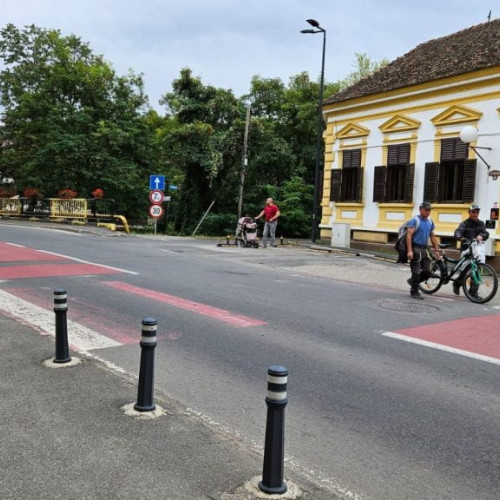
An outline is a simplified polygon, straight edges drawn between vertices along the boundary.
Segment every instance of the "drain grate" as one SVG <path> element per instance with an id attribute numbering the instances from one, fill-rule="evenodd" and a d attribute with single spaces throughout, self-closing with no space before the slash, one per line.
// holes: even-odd
<path id="1" fill-rule="evenodd" d="M 424 304 L 420 303 L 410 302 L 404 302 L 392 300 L 390 301 L 385 301 L 379 304 L 381 308 L 396 311 L 408 312 L 413 313 L 431 313 L 439 311 L 439 307 Z"/>

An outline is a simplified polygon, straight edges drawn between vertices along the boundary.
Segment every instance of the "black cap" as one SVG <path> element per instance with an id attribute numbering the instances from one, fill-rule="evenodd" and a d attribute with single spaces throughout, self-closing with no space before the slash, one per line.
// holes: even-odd
<path id="1" fill-rule="evenodd" d="M 430 211 L 431 207 L 431 204 L 428 202 L 423 202 L 419 205 L 419 209 L 429 209 Z"/>

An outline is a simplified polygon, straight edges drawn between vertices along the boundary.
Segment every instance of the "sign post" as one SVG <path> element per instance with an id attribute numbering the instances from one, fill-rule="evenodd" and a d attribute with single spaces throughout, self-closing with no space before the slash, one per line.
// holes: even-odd
<path id="1" fill-rule="evenodd" d="M 157 219 L 161 217 L 163 215 L 164 211 L 162 206 L 160 205 L 155 204 L 150 206 L 149 210 L 149 214 L 154 220 L 154 233 L 156 236 L 157 228 Z"/>
<path id="2" fill-rule="evenodd" d="M 165 188 L 165 175 L 150 175 L 150 190 L 159 190 L 163 191 Z"/>
<path id="3" fill-rule="evenodd" d="M 152 204 L 149 209 L 149 214 L 154 220 L 154 233 L 156 236 L 157 230 L 157 219 L 163 215 L 163 208 L 161 204 L 164 200 L 164 195 L 163 191 L 165 184 L 165 176 L 156 175 L 152 175 L 150 178 L 150 188 L 152 189 L 149 196 L 149 199 Z M 155 188 L 151 188 L 154 184 Z"/>
<path id="4" fill-rule="evenodd" d="M 162 203 L 164 199 L 164 195 L 163 191 L 154 189 L 150 193 L 149 198 L 151 203 L 154 204 L 160 204 Z"/>

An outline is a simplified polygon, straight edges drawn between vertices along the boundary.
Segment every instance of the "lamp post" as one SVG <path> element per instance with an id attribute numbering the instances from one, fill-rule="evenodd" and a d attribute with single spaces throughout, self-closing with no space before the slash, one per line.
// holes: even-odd
<path id="1" fill-rule="evenodd" d="M 322 28 L 316 20 L 312 19 L 308 19 L 307 22 L 314 28 L 301 30 L 301 33 L 306 34 L 312 34 L 323 33 L 323 38 L 322 61 L 320 83 L 320 88 L 318 106 L 318 124 L 317 133 L 316 156 L 315 175 L 312 224 L 311 241 L 315 244 L 318 224 L 317 222 L 319 193 L 320 185 L 320 166 L 322 150 L 321 146 L 323 129 L 322 109 L 324 82 L 325 51 L 326 43 L 326 30 Z"/>

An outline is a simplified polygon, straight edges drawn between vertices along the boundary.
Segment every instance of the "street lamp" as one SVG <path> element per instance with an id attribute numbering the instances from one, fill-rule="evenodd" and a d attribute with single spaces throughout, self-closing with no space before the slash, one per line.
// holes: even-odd
<path id="1" fill-rule="evenodd" d="M 326 30 L 322 28 L 316 20 L 308 18 L 307 23 L 311 25 L 314 29 L 307 29 L 301 30 L 301 33 L 306 34 L 312 34 L 323 33 L 322 63 L 320 83 L 320 87 L 318 107 L 318 124 L 317 133 L 316 156 L 314 195 L 313 203 L 312 224 L 311 241 L 315 244 L 317 231 L 317 225 L 318 203 L 320 184 L 320 166 L 322 150 L 321 146 L 323 129 L 322 108 L 323 97 L 324 79 L 325 54 L 326 38 Z"/>
<path id="2" fill-rule="evenodd" d="M 477 149 L 492 150 L 492 147 L 486 147 L 472 146 L 470 143 L 477 141 L 478 137 L 478 131 L 474 126 L 468 125 L 461 129 L 459 136 L 462 141 L 467 144 L 468 148 L 472 149 L 486 165 L 488 170 L 488 175 L 492 177 L 495 181 L 500 174 L 499 170 L 490 170 L 490 166 L 477 150 Z"/>

